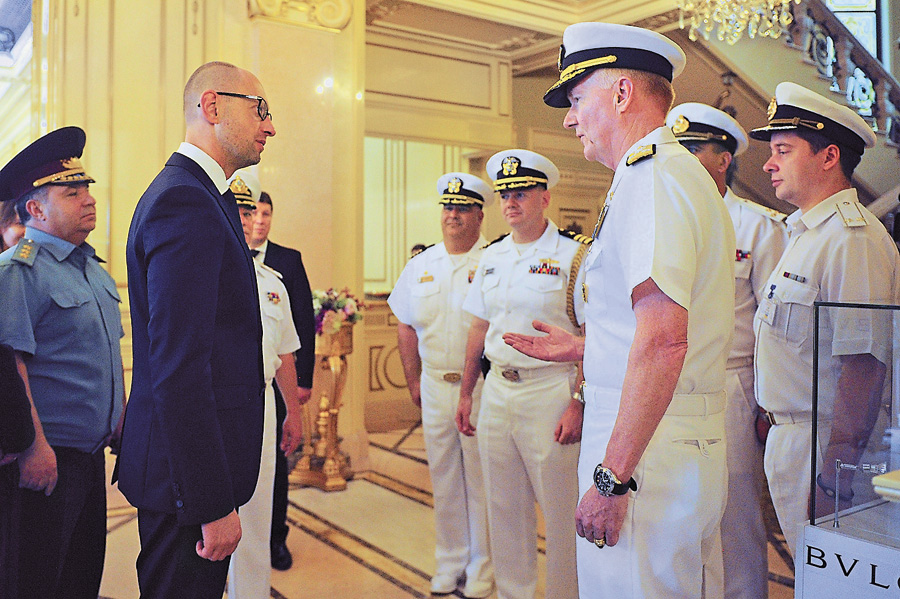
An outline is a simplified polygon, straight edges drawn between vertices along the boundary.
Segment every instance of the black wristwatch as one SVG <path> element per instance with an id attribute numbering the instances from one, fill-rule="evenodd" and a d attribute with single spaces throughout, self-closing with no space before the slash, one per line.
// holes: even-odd
<path id="1" fill-rule="evenodd" d="M 593 478 L 595 486 L 600 494 L 604 496 L 623 495 L 629 490 L 637 491 L 637 484 L 633 477 L 626 483 L 621 482 L 610 469 L 598 464 L 595 469 Z"/>

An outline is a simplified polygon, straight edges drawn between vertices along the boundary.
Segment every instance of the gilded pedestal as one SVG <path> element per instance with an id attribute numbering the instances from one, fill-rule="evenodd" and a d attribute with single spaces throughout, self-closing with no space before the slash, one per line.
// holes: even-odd
<path id="1" fill-rule="evenodd" d="M 348 456 L 340 450 L 340 440 L 338 436 L 338 419 L 342 393 L 346 379 L 347 356 L 353 351 L 352 336 L 352 324 L 345 323 L 337 333 L 319 335 L 316 339 L 316 355 L 319 369 L 330 371 L 330 380 L 321 396 L 318 407 L 318 413 L 314 424 L 315 430 L 306 434 L 300 458 L 290 476 L 290 483 L 304 486 L 313 486 L 328 491 L 345 490 L 347 481 L 353 476 Z"/>

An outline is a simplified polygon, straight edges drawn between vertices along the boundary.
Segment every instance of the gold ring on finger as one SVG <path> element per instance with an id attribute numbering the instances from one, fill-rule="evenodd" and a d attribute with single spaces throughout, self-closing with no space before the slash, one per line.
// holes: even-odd
<path id="1" fill-rule="evenodd" d="M 601 549 L 605 547 L 606 545 L 606 541 L 605 537 L 601 537 L 594 540 L 594 544 L 599 548 Z"/>

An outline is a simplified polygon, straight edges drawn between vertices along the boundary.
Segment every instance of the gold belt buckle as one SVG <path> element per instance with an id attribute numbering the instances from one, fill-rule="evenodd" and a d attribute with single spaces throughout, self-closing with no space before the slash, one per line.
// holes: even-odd
<path id="1" fill-rule="evenodd" d="M 461 374 L 454 372 L 448 372 L 443 375 L 443 381 L 451 383 L 457 383 L 462 379 Z"/>
<path id="2" fill-rule="evenodd" d="M 506 369 L 502 371 L 502 376 L 507 380 L 512 382 L 516 382 L 520 381 L 520 376 L 517 370 L 513 369 Z"/>

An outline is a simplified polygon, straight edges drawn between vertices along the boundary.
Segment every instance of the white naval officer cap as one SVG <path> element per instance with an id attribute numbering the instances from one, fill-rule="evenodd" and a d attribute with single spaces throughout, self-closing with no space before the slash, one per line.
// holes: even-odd
<path id="1" fill-rule="evenodd" d="M 816 131 L 831 141 L 844 146 L 862 156 L 864 149 L 874 147 L 876 140 L 875 133 L 862 117 L 848 107 L 836 103 L 806 88 L 792 82 L 782 82 L 776 87 L 775 96 L 770 103 L 767 114 L 768 125 L 751 130 L 750 135 L 755 140 L 769 141 L 773 133 L 788 131 L 805 130 Z"/>
<path id="2" fill-rule="evenodd" d="M 490 186 L 478 177 L 467 173 L 451 172 L 443 175 L 437 180 L 437 191 L 441 194 L 439 204 L 446 205 L 475 205 L 483 208 L 490 205 L 494 198 L 494 193 Z"/>
<path id="3" fill-rule="evenodd" d="M 683 103 L 671 110 L 666 119 L 666 125 L 671 128 L 679 142 L 712 142 L 719 143 L 735 156 L 742 154 L 748 147 L 748 138 L 746 132 L 737 121 L 725 112 L 703 103 Z"/>
<path id="4" fill-rule="evenodd" d="M 638 27 L 607 23 L 585 22 L 571 25 L 564 30 L 563 41 L 558 58 L 559 80 L 542 96 L 546 105 L 561 108 L 570 106 L 567 94 L 569 88 L 595 69 L 602 68 L 630 69 L 655 73 L 665 78 L 670 82 L 683 71 L 686 61 L 685 54 L 675 42 L 656 32 Z"/>
<path id="5" fill-rule="evenodd" d="M 242 207 L 255 209 L 261 193 L 261 185 L 258 178 L 253 171 L 248 168 L 244 168 L 236 171 L 228 181 L 230 188 L 237 200 L 237 204 Z"/>
<path id="6" fill-rule="evenodd" d="M 509 149 L 497 153 L 488 159 L 486 166 L 487 173 L 493 182 L 495 191 L 501 191 L 513 189 L 525 189 L 541 185 L 549 189 L 558 183 L 560 176 L 558 168 L 547 158 L 535 152 L 523 149 Z"/>

